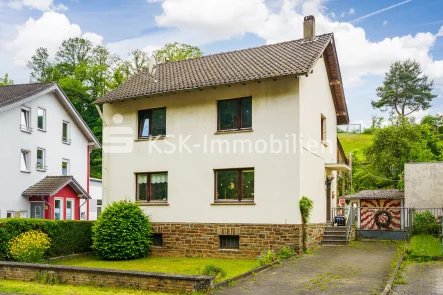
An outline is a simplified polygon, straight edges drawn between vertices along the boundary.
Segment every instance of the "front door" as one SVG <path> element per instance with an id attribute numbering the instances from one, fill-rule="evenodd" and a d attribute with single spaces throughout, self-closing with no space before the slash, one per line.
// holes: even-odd
<path id="1" fill-rule="evenodd" d="M 42 219 L 44 218 L 44 203 L 42 202 L 31 202 L 31 218 L 35 218 Z"/>

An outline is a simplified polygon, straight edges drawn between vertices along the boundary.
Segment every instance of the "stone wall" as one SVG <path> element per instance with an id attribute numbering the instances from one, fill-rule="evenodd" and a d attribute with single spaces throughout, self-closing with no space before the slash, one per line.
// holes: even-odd
<path id="1" fill-rule="evenodd" d="M 310 250 L 314 249 L 320 246 L 322 242 L 323 235 L 326 224 L 308 224 L 306 227 L 307 234 L 307 238 L 306 245 L 307 249 Z"/>
<path id="2" fill-rule="evenodd" d="M 155 273 L 131 271 L 125 271 L 106 269 L 99 269 L 52 265 L 9 262 L 0 261 L 0 278 L 5 279 L 27 281 L 34 281 L 44 283 L 79 285 L 87 285 L 113 287 L 134 288 L 144 290 L 178 293 L 190 293 L 198 291 L 208 291 L 211 287 L 214 278 L 209 276 L 196 276 Z"/>
<path id="3" fill-rule="evenodd" d="M 354 225 L 353 224 L 349 233 L 349 241 L 353 241 L 356 240 L 356 226 Z"/>
<path id="4" fill-rule="evenodd" d="M 199 257 L 247 258 L 255 258 L 262 252 L 271 249 L 277 251 L 282 248 L 290 248 L 300 252 L 302 248 L 302 229 L 301 225 L 289 224 L 214 224 L 192 223 L 153 223 L 154 233 L 162 233 L 163 243 L 162 247 L 153 247 L 153 256 L 176 256 Z M 219 235 L 239 235 L 240 245 L 239 249 L 231 250 L 226 250 L 220 249 Z"/>

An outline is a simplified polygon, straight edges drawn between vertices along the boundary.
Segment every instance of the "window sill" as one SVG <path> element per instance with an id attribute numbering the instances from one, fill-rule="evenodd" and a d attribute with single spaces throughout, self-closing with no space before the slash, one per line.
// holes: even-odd
<path id="1" fill-rule="evenodd" d="M 225 205 L 256 205 L 256 203 L 254 202 L 249 201 L 249 202 L 244 201 L 240 202 L 239 201 L 235 202 L 217 202 L 211 203 L 212 206 Z"/>
<path id="2" fill-rule="evenodd" d="M 45 172 L 48 170 L 46 169 L 42 169 L 36 168 L 37 171 L 41 172 Z"/>
<path id="3" fill-rule="evenodd" d="M 42 132 L 46 132 L 46 129 L 42 129 L 38 128 L 37 130 Z"/>
<path id="4" fill-rule="evenodd" d="M 32 134 L 32 131 L 31 130 L 21 129 L 21 131 L 25 133 Z"/>
<path id="5" fill-rule="evenodd" d="M 225 252 L 238 252 L 241 250 L 239 249 L 218 249 L 218 251 Z"/>
<path id="6" fill-rule="evenodd" d="M 153 140 L 162 140 L 167 138 L 166 135 L 162 135 L 160 136 L 155 136 L 154 138 L 154 136 L 146 138 L 140 138 L 133 140 L 136 142 L 150 141 Z"/>
<path id="7" fill-rule="evenodd" d="M 169 206 L 169 203 L 165 202 L 138 202 L 136 203 L 140 205 L 141 206 Z"/>
<path id="8" fill-rule="evenodd" d="M 26 173 L 30 174 L 31 172 L 32 171 L 27 171 L 21 170 L 22 173 Z"/>
<path id="9" fill-rule="evenodd" d="M 62 141 L 63 144 L 70 145 L 71 143 L 71 141 Z"/>
<path id="10" fill-rule="evenodd" d="M 240 129 L 236 130 L 229 130 L 223 131 L 221 130 L 214 133 L 215 135 L 226 134 L 238 133 L 253 132 L 253 129 Z"/>

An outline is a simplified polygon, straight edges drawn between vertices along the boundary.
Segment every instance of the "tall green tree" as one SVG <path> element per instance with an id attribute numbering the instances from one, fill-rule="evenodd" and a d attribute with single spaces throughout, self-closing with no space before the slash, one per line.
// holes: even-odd
<path id="1" fill-rule="evenodd" d="M 9 80 L 9 76 L 7 72 L 3 78 L 0 78 L 0 86 L 13 85 L 14 83 L 14 81 L 10 79 Z"/>
<path id="2" fill-rule="evenodd" d="M 198 47 L 176 42 L 172 43 L 165 44 L 160 50 L 155 51 L 155 55 L 159 63 L 167 61 L 176 61 L 200 57 L 202 56 L 202 51 Z"/>
<path id="3" fill-rule="evenodd" d="M 49 54 L 47 49 L 41 47 L 36 50 L 34 55 L 32 56 L 30 61 L 28 61 L 27 66 L 31 71 L 31 76 L 30 78 L 31 82 L 56 82 L 60 77 L 57 69 L 49 60 Z"/>
<path id="4" fill-rule="evenodd" d="M 382 86 L 378 87 L 376 91 L 377 95 L 380 99 L 376 101 L 372 101 L 373 108 L 377 108 L 383 111 L 390 109 L 392 113 L 397 113 L 398 115 L 405 116 L 409 115 L 414 112 L 421 110 L 425 110 L 431 107 L 432 99 L 436 97 L 436 95 L 432 94 L 433 81 L 428 81 L 428 76 L 423 73 L 420 65 L 417 61 L 411 60 L 407 60 L 405 61 L 397 61 L 390 65 L 389 72 L 385 74 L 385 79 Z"/>

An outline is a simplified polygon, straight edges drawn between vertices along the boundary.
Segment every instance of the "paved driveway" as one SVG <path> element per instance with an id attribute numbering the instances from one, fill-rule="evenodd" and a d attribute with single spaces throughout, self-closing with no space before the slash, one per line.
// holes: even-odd
<path id="1" fill-rule="evenodd" d="M 396 255 L 396 244 L 390 243 L 362 242 L 354 246 L 323 246 L 314 253 L 297 258 L 295 257 L 286 261 L 282 264 L 239 282 L 234 286 L 215 292 L 218 295 L 286 295 L 305 294 L 309 295 L 330 294 L 336 295 L 341 294 L 380 294 L 383 290 L 390 272 L 389 268 Z"/>
<path id="2" fill-rule="evenodd" d="M 400 272 L 396 279 L 392 294 L 399 295 L 430 295 L 443 294 L 443 262 L 427 262 L 425 263 L 413 263 L 407 264 L 405 268 Z"/>

